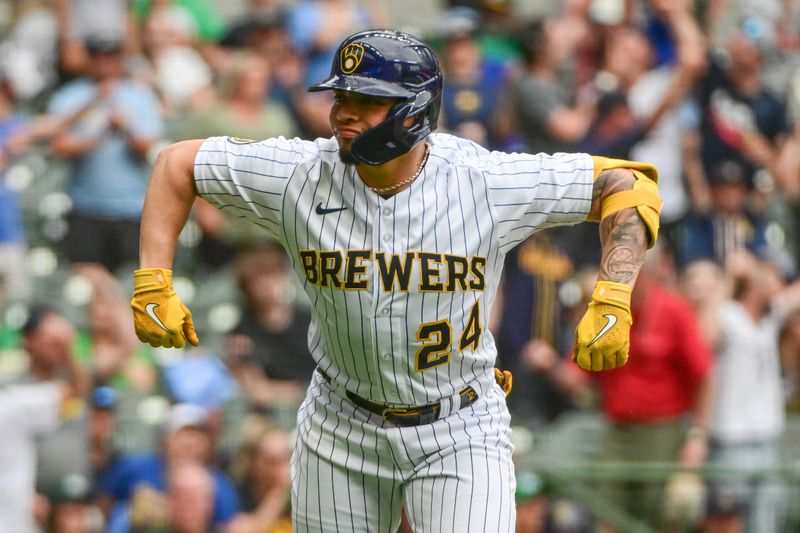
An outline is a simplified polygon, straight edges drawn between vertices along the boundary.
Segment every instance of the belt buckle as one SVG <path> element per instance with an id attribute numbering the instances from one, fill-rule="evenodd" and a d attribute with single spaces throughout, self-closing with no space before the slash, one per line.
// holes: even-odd
<path id="1" fill-rule="evenodd" d="M 405 408 L 387 408 L 383 410 L 382 415 L 384 419 L 397 425 L 409 426 L 429 424 L 437 420 L 439 411 L 439 403 L 421 407 Z"/>
<path id="2" fill-rule="evenodd" d="M 420 413 L 419 408 L 396 408 L 386 407 L 381 414 L 384 420 L 400 425 L 403 425 L 403 417 L 418 417 Z M 413 423 L 408 425 L 414 425 Z"/>

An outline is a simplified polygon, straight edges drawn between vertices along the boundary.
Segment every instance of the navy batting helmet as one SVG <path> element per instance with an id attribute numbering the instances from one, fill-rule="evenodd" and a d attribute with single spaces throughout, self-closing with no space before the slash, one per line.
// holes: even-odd
<path id="1" fill-rule="evenodd" d="M 408 152 L 436 128 L 441 104 L 443 79 L 439 63 L 433 51 L 424 43 L 409 34 L 394 30 L 369 30 L 354 34 L 341 43 L 333 60 L 330 77 L 326 80 L 310 87 L 308 91 L 340 90 L 378 97 L 394 98 L 400 100 L 390 111 L 385 121 L 355 137 L 352 146 L 352 155 L 357 161 L 371 165 L 382 164 Z M 418 118 L 409 126 L 404 125 L 407 118 Z"/>

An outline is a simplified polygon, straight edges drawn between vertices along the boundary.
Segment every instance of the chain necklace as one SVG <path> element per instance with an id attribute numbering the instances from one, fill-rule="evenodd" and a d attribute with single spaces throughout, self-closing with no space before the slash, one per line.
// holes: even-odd
<path id="1" fill-rule="evenodd" d="M 378 188 L 367 185 L 371 190 L 380 195 L 387 194 L 413 182 L 421 173 L 427 161 L 430 150 L 427 144 L 425 146 L 425 153 L 415 173 L 409 177 L 393 185 L 382 188 Z"/>

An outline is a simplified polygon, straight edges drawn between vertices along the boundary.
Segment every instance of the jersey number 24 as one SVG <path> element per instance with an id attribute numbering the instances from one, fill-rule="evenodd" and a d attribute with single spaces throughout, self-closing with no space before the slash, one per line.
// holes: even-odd
<path id="1" fill-rule="evenodd" d="M 445 320 L 420 324 L 417 333 L 417 340 L 423 343 L 416 355 L 416 371 L 423 371 L 449 362 L 451 353 L 452 327 L 449 320 Z M 469 317 L 458 343 L 458 348 L 460 352 L 469 348 L 474 350 L 478 347 L 482 331 L 479 306 L 480 300 L 477 300 L 469 313 Z"/>

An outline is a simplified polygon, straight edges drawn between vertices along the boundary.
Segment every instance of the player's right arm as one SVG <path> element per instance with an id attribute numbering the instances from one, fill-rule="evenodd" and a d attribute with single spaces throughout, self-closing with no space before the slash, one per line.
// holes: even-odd
<path id="1" fill-rule="evenodd" d="M 184 347 L 187 341 L 196 346 L 199 342 L 195 333 L 191 313 L 179 299 L 172 286 L 172 264 L 179 235 L 188 217 L 197 194 L 194 179 L 194 161 L 203 140 L 192 140 L 174 144 L 161 152 L 154 166 L 146 197 L 141 221 L 140 240 L 140 268 L 134 272 L 134 291 L 131 304 L 134 314 L 134 325 L 137 336 L 140 340 L 153 346 L 172 347 Z"/>

